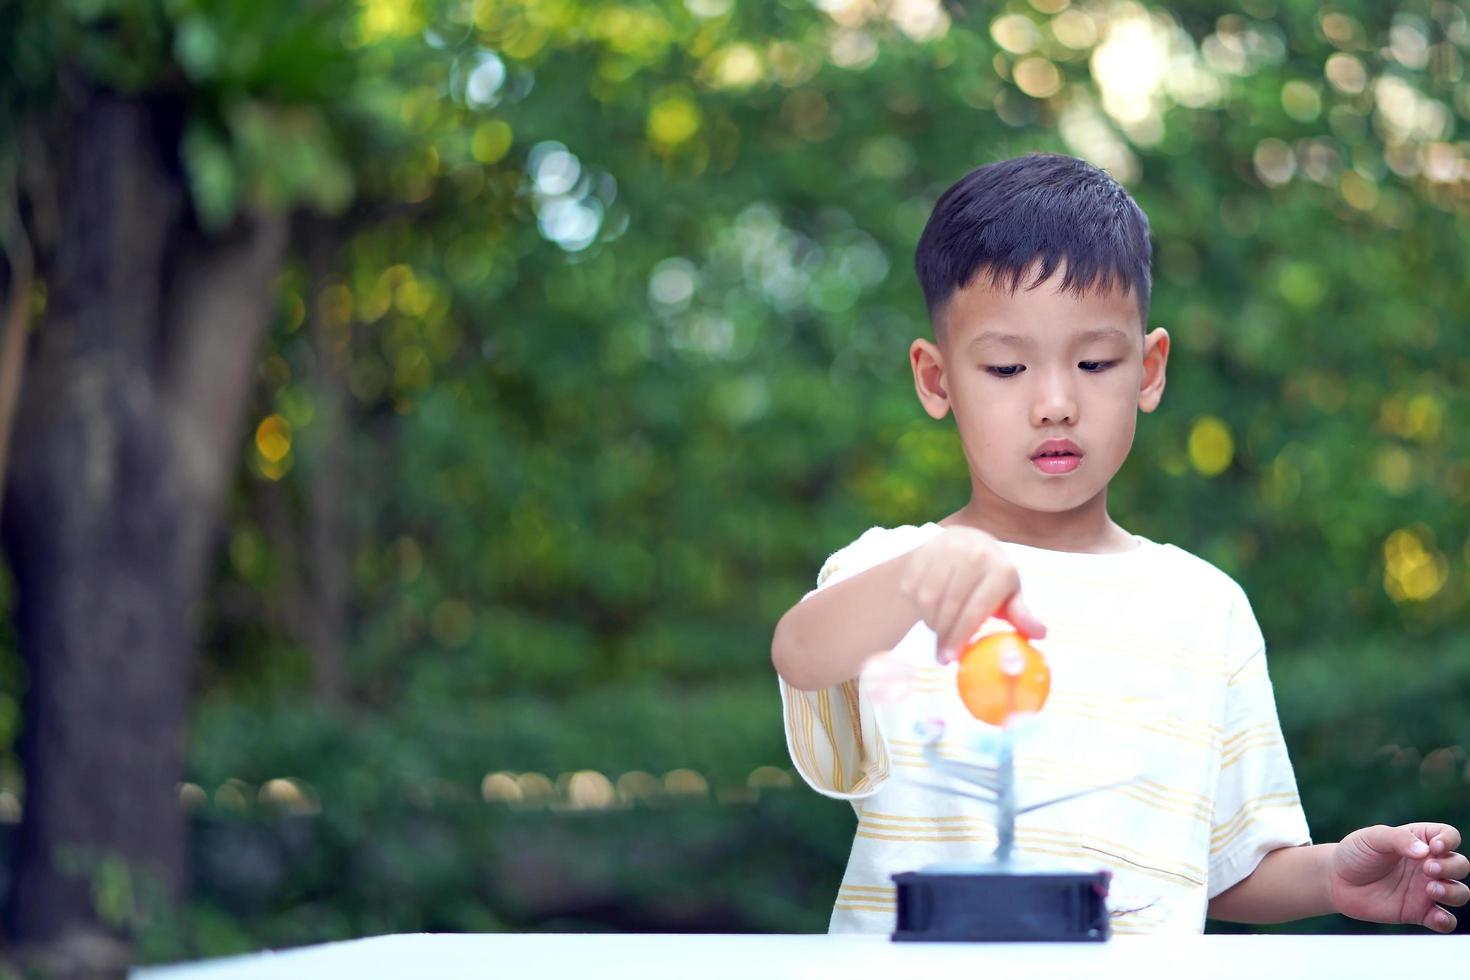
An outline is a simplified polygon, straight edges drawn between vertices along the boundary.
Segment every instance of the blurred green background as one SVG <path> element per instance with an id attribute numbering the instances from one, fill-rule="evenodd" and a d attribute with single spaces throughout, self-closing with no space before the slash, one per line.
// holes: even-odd
<path id="1" fill-rule="evenodd" d="M 1269 641 L 1279 706 L 1315 838 L 1328 841 L 1366 823 L 1465 818 L 1470 793 L 1469 434 L 1470 312 L 1470 21 L 1461 2 L 1176 2 L 856 0 L 548 2 L 485 0 L 19 0 L 0 15 L 0 178 L 24 169 L 24 131 L 61 117 L 80 89 L 173 100 L 177 167 L 199 235 L 225 235 L 243 214 L 289 214 L 291 242 L 270 281 L 271 324 L 258 351 L 202 608 L 180 804 L 189 814 L 192 890 L 177 915 L 126 889 L 107 915 L 137 932 L 143 958 L 198 956 L 388 932 L 477 930 L 822 931 L 854 824 L 849 808 L 792 784 L 768 650 L 773 623 L 810 587 L 823 558 L 871 526 L 935 520 L 967 500 L 968 480 L 952 425 L 922 415 L 904 353 L 928 328 L 910 263 L 936 195 L 975 165 L 1035 149 L 1079 154 L 1121 178 L 1150 217 L 1156 246 L 1152 322 L 1174 336 L 1170 387 L 1112 490 L 1113 515 L 1127 528 L 1202 554 L 1244 584 Z M 15 746 L 28 679 L 11 630 L 0 635 L 0 849 L 9 848 L 26 794 Z M 32 329 L 46 330 L 47 282 L 37 277 Z M 1334 918 L 1292 929 L 1376 931 Z"/>

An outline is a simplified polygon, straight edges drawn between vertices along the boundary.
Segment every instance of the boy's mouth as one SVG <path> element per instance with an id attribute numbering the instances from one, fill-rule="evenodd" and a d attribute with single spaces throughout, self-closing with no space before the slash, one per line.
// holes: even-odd
<path id="1" fill-rule="evenodd" d="M 1084 454 L 1071 440 L 1059 439 L 1045 441 L 1030 457 L 1034 465 L 1045 474 L 1063 474 L 1073 471 L 1079 466 Z"/>

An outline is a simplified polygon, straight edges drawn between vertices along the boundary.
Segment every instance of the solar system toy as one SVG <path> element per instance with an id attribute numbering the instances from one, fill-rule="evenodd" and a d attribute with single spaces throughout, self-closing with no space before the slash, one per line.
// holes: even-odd
<path id="1" fill-rule="evenodd" d="M 943 863 L 893 876 L 897 891 L 897 922 L 894 941 L 1002 941 L 1019 942 L 1104 941 L 1110 936 L 1106 899 L 1111 873 L 1104 870 L 1082 869 L 1047 862 L 1017 852 L 1015 842 L 1016 816 L 1111 787 L 1101 786 L 1018 807 L 1013 771 L 1016 722 L 1042 709 L 1050 690 L 1050 669 L 1041 653 L 1017 632 L 991 633 L 969 644 L 961 655 L 956 681 L 961 699 L 972 716 L 1000 729 L 994 765 L 941 756 L 939 746 L 945 730 L 942 721 L 923 726 L 924 756 L 931 771 L 950 778 L 948 782 L 921 783 L 925 788 L 985 803 L 994 808 L 997 846 L 991 858 L 980 862 Z"/>

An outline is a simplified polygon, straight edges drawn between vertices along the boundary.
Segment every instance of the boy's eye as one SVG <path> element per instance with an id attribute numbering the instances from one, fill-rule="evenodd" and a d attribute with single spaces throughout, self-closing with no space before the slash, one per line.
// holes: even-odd
<path id="1" fill-rule="evenodd" d="M 1023 365 L 1005 365 L 1003 366 L 987 366 L 986 371 L 994 376 L 1005 378 L 1014 376 L 1025 370 Z"/>
<path id="2" fill-rule="evenodd" d="M 1078 363 L 1078 367 L 1084 371 L 1093 372 L 1097 372 L 1105 370 L 1115 365 L 1117 361 L 1083 361 Z"/>

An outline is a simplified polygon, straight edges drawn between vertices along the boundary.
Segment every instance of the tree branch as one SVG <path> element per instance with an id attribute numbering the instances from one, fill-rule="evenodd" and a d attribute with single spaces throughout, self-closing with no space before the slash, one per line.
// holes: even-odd
<path id="1" fill-rule="evenodd" d="M 211 503 L 200 512 L 212 514 L 238 455 L 239 429 L 255 370 L 259 346 L 269 327 L 274 294 L 271 286 L 282 265 L 287 248 L 289 221 L 285 213 L 262 212 L 246 215 L 228 233 L 208 237 L 194 232 L 181 252 L 165 310 L 165 333 L 170 339 L 160 381 L 161 396 L 174 423 L 187 492 Z"/>

